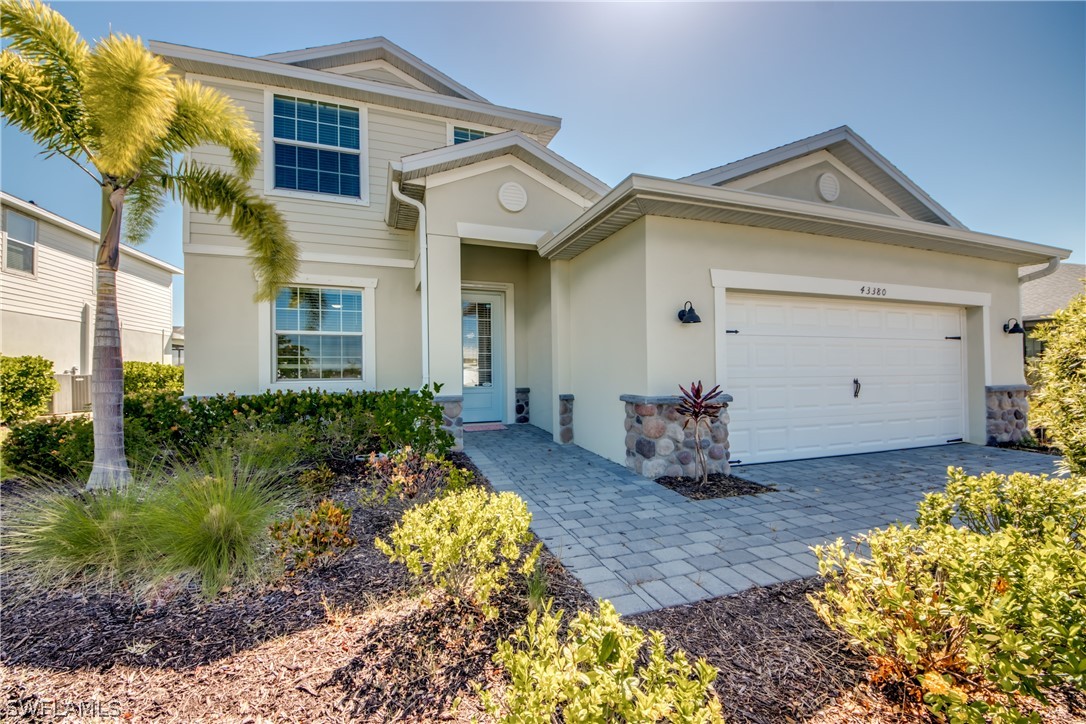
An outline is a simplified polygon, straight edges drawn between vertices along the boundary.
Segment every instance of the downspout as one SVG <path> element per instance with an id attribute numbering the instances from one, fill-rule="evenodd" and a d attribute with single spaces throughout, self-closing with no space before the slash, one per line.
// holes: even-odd
<path id="1" fill-rule="evenodd" d="M 417 228 L 418 232 L 420 275 L 422 343 L 422 387 L 430 384 L 429 335 L 428 284 L 428 254 L 425 207 L 423 203 L 406 196 L 392 179 L 392 169 L 390 168 L 389 180 L 391 193 L 399 201 L 415 208 L 418 213 Z"/>
<path id="2" fill-rule="evenodd" d="M 1060 259 L 1057 257 L 1051 257 L 1046 267 L 1019 277 L 1018 280 L 1019 285 L 1023 284 L 1030 281 L 1048 276 L 1056 271 L 1060 264 Z"/>

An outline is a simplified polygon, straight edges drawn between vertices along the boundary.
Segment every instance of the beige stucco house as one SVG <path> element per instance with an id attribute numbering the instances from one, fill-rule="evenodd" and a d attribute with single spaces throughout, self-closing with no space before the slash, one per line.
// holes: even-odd
<path id="1" fill-rule="evenodd" d="M 222 221 L 188 209 L 184 216 L 188 394 L 318 387 L 332 390 L 393 388 L 440 382 L 449 422 L 527 422 L 653 477 L 691 465 L 673 410 L 677 385 L 699 379 L 722 387 L 734 400 L 710 439 L 710 457 L 724 470 L 728 459 L 748 463 L 1011 437 L 1025 427 L 1021 340 L 1003 333 L 1004 322 L 1018 313 L 1020 266 L 1066 259 L 1069 251 L 970 231 L 846 126 L 678 181 L 632 175 L 612 189 L 546 147 L 561 127 L 559 118 L 496 106 L 389 41 L 379 38 L 253 58 L 163 43 L 151 47 L 187 76 L 219 89 L 243 105 L 264 140 L 264 162 L 255 187 L 280 207 L 301 249 L 301 272 L 276 303 L 253 303 L 255 285 L 242 244 Z M 222 149 L 201 148 L 192 155 L 202 163 L 226 163 Z M 688 304 L 697 311 L 680 322 L 678 312 Z"/>
<path id="2" fill-rule="evenodd" d="M 10 193 L 0 193 L 3 224 L 0 252 L 0 355 L 39 355 L 53 362 L 55 371 L 91 374 L 95 297 L 95 260 L 99 234 Z M 126 360 L 170 363 L 173 329 L 173 278 L 183 270 L 137 250 L 122 244 L 118 277 L 118 310 L 122 333 L 122 354 Z"/>

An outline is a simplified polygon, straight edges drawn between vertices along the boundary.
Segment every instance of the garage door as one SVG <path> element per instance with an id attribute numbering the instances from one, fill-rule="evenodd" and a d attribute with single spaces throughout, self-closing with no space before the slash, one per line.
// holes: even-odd
<path id="1" fill-rule="evenodd" d="M 730 433 L 731 458 L 746 464 L 936 445 L 962 439 L 964 431 L 964 408 L 961 335 L 963 313 L 960 308 L 806 297 L 727 293 L 725 326 L 716 333 L 726 335 L 727 391 L 732 395 Z"/>

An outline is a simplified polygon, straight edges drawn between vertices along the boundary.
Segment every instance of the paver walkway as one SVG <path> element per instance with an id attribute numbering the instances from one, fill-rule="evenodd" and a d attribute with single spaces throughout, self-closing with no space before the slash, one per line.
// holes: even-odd
<path id="1" fill-rule="evenodd" d="M 517 425 L 505 430 L 466 433 L 464 449 L 497 490 L 511 490 L 526 500 L 533 515 L 532 529 L 596 597 L 611 599 L 620 613 L 634 613 L 734 593 L 750 587 L 806 577 L 818 571 L 809 546 L 852 535 L 899 520 L 912 521 L 923 493 L 944 487 L 947 466 L 963 467 L 969 473 L 996 471 L 1052 472 L 1057 458 L 1045 455 L 962 444 L 910 450 L 737 467 L 732 471 L 741 477 L 778 487 L 775 493 L 696 502 L 579 447 L 554 444 L 549 434 L 531 425 Z"/>

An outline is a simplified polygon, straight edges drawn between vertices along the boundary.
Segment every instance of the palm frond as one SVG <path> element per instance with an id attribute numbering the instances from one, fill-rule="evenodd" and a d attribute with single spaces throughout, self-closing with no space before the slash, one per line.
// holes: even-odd
<path id="1" fill-rule="evenodd" d="M 125 240 L 130 244 L 138 245 L 146 240 L 155 227 L 157 215 L 165 205 L 167 190 L 162 178 L 169 173 L 169 155 L 154 159 L 146 165 L 140 177 L 129 186 L 125 199 L 125 213 L 124 222 Z"/>
<path id="2" fill-rule="evenodd" d="M 215 214 L 221 219 L 229 216 L 233 232 L 246 241 L 250 257 L 258 282 L 257 301 L 272 301 L 281 287 L 293 281 L 298 269 L 297 248 L 279 211 L 272 203 L 253 194 L 245 179 L 237 175 L 187 162 L 181 165 L 176 173 L 162 177 L 163 185 L 172 193 L 198 210 Z"/>
<path id="3" fill-rule="evenodd" d="M 78 91 L 81 86 L 89 53 L 88 47 L 68 21 L 59 13 L 38 0 L 0 0 L 0 26 L 3 36 L 8 42 L 7 48 L 18 53 L 29 61 L 41 66 L 59 92 L 65 91 L 63 101 L 68 102 L 74 100 L 71 92 Z"/>
<path id="4" fill-rule="evenodd" d="M 8 122 L 32 136 L 36 142 L 43 145 L 52 143 L 63 123 L 63 119 L 47 78 L 38 66 L 7 50 L 0 52 L 0 112 Z"/>
<path id="5" fill-rule="evenodd" d="M 205 143 L 215 143 L 227 148 L 239 174 L 247 179 L 251 177 L 260 159 L 259 135 L 254 131 L 244 110 L 218 91 L 195 82 L 180 80 L 175 83 L 176 110 L 168 137 L 172 150 L 178 151 Z"/>
<path id="6" fill-rule="evenodd" d="M 162 141 L 169 131 L 175 107 L 174 90 L 168 64 L 145 48 L 139 39 L 116 34 L 104 40 L 96 46 L 89 59 L 83 96 L 95 154 L 94 163 L 103 173 L 120 178 L 138 175 L 142 163 L 157 153 Z"/>

